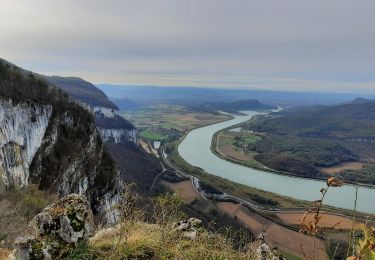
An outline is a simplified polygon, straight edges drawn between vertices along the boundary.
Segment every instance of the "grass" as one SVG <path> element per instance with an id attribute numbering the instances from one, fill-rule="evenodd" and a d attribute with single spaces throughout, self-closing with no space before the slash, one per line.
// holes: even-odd
<path id="1" fill-rule="evenodd" d="M 300 260 L 302 259 L 298 257 L 287 252 L 283 250 L 280 250 L 280 253 L 288 260 Z"/>
<path id="2" fill-rule="evenodd" d="M 245 143 L 254 143 L 262 139 L 261 138 L 261 137 L 258 136 L 253 134 L 244 134 L 246 135 L 242 135 L 241 138 Z"/>
<path id="3" fill-rule="evenodd" d="M 235 150 L 232 146 L 236 144 L 237 141 L 234 136 L 231 136 L 223 135 L 221 131 L 219 134 L 214 136 L 214 143 L 216 139 L 217 140 L 216 136 L 220 136 L 218 138 L 218 148 L 216 149 L 220 150 L 220 153 L 227 157 L 229 157 L 234 160 L 244 164 L 245 165 L 251 167 L 259 168 L 263 168 L 264 166 L 252 157 L 258 153 L 256 153 L 251 151 L 244 153 L 241 149 L 239 149 Z M 249 135 L 245 138 L 247 138 L 247 142 L 255 142 L 259 138 L 260 140 L 260 137 L 255 135 Z M 231 154 L 226 154 L 224 147 L 229 145 L 232 147 L 227 147 L 227 149 L 232 149 Z M 244 154 L 247 156 L 246 160 L 243 160 L 243 156 Z"/>
<path id="4" fill-rule="evenodd" d="M 1 246 L 7 247 L 11 246 L 16 237 L 27 230 L 29 221 L 38 213 L 42 211 L 47 205 L 57 200 L 57 196 L 52 194 L 38 190 L 36 186 L 30 186 L 26 189 L 18 189 L 14 188 L 9 190 L 3 195 L 0 198 L 0 241 L 4 241 Z"/>
<path id="5" fill-rule="evenodd" d="M 146 130 L 140 132 L 140 136 L 145 139 L 152 141 L 160 141 L 164 139 L 165 137 L 164 135 L 157 133 Z"/>
<path id="6" fill-rule="evenodd" d="M 244 253 L 234 249 L 232 245 L 226 238 L 219 234 L 212 234 L 202 228 L 199 230 L 200 234 L 195 240 L 184 239 L 179 233 L 172 230 L 168 230 L 169 236 L 168 240 L 162 247 L 161 242 L 161 231 L 159 225 L 142 222 L 137 222 L 132 227 L 129 233 L 129 238 L 127 242 L 120 242 L 117 248 L 114 249 L 113 245 L 117 243 L 119 238 L 118 230 L 114 229 L 110 232 L 96 235 L 89 243 L 80 244 L 70 255 L 67 259 L 73 260 L 84 259 L 110 259 L 114 260 L 121 259 L 201 259 L 251 259 Z"/>

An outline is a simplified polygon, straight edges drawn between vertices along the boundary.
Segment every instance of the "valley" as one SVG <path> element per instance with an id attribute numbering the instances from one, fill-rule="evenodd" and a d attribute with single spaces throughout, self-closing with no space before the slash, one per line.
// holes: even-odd
<path id="1" fill-rule="evenodd" d="M 1 0 L 0 16 L 0 260 L 375 260 L 375 66 L 374 1 L 326 1 L 270 0 L 266 1 L 168 0 L 49 1 Z"/>
<path id="2" fill-rule="evenodd" d="M 47 77 L 17 68 L 14 64 L 4 63 L 1 68 L 3 80 L 1 87 L 3 114 L 0 118 L 3 126 L 2 147 L 2 176 L 0 200 L 0 208 L 7 212 L 0 221 L 0 226 L 4 227 L 0 237 L 4 246 L 11 247 L 13 238 L 33 232 L 25 228 L 28 222 L 45 206 L 71 193 L 76 193 L 86 196 L 94 214 L 97 225 L 113 225 L 116 221 L 116 207 L 121 201 L 125 187 L 133 187 L 140 199 L 139 208 L 148 207 L 159 197 L 173 193 L 184 201 L 183 212 L 190 216 L 199 217 L 219 238 L 223 227 L 251 233 L 255 246 L 257 236 L 265 235 L 265 242 L 289 259 L 302 259 L 305 253 L 315 254 L 322 259 L 332 255 L 331 248 L 345 242 L 330 239 L 336 236 L 345 236 L 351 228 L 353 186 L 347 184 L 328 193 L 323 207 L 321 227 L 330 231 L 316 234 L 316 238 L 299 232 L 301 218 L 319 196 L 319 189 L 325 183 L 296 177 L 288 172 L 277 171 L 258 159 L 258 150 L 243 152 L 248 148 L 261 142 L 270 135 L 267 131 L 255 131 L 249 127 L 253 124 L 258 124 L 258 120 L 274 120 L 281 116 L 277 113 L 268 113 L 273 107 L 251 99 L 218 103 L 206 103 L 193 104 L 184 101 L 162 104 L 158 102 L 142 103 L 132 102 L 134 110 L 123 110 L 103 92 L 90 83 L 78 78 Z M 360 233 L 360 222 L 372 226 L 374 210 L 370 201 L 373 189 L 360 186 L 357 203 L 355 231 Z M 363 165 L 370 162 L 348 162 L 321 165 L 318 169 L 330 176 L 341 176 L 341 170 L 361 170 Z M 355 143 L 364 156 L 368 151 L 358 144 L 369 139 L 360 135 L 351 137 L 350 142 Z M 12 228 L 7 225 L 16 220 L 18 224 Z M 10 85 L 15 86 L 16 91 L 8 91 Z M 15 211 L 11 210 L 11 203 L 17 204 Z M 308 246 L 312 243 L 316 243 L 315 250 Z M 47 90 L 48 95 L 42 94 L 41 89 Z M 307 222 L 314 218 L 307 214 Z M 29 194 L 36 194 L 32 200 Z M 272 144 L 280 144 L 273 139 Z M 31 209 L 25 212 L 25 206 Z M 252 111 L 243 112 L 247 108 Z M 301 251 L 301 243 L 305 250 Z"/>
<path id="3" fill-rule="evenodd" d="M 373 126 L 374 117 L 373 113 L 374 107 L 374 101 L 361 100 L 350 103 L 328 107 L 316 107 L 287 110 L 267 116 L 258 117 L 254 120 L 240 125 L 239 130 L 235 132 L 230 129 L 216 133 L 217 145 L 215 149 L 222 155 L 245 165 L 263 168 L 298 176 L 311 178 L 324 179 L 333 175 L 353 184 L 374 185 L 374 177 L 373 170 L 375 165 L 373 155 L 375 147 L 372 141 L 374 125 Z"/>

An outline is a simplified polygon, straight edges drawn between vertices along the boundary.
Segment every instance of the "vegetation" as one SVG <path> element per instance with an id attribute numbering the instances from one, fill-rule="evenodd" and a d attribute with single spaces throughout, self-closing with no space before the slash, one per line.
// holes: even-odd
<path id="1" fill-rule="evenodd" d="M 13 188 L 0 195 L 0 241 L 2 246 L 10 247 L 17 236 L 27 230 L 29 221 L 38 213 L 42 211 L 47 205 L 53 202 L 57 199 L 56 195 L 46 193 L 37 189 L 37 187 L 33 185 L 26 189 L 19 189 Z"/>
<path id="2" fill-rule="evenodd" d="M 259 118 L 248 123 L 245 128 L 261 134 L 265 137 L 244 145 L 244 151 L 258 153 L 253 158 L 272 169 L 304 176 L 326 178 L 327 174 L 322 169 L 336 166 L 340 167 L 345 162 L 360 162 L 365 166 L 361 169 L 342 169 L 338 176 L 347 181 L 375 184 L 375 175 L 373 171 L 375 160 L 373 153 L 375 149 L 375 101 L 363 100 L 362 101 L 328 107 L 322 106 L 289 110 L 272 115 Z"/>
<path id="3" fill-rule="evenodd" d="M 79 244 L 77 248 L 71 252 L 67 259 L 147 259 L 253 259 L 257 249 L 257 244 L 253 244 L 251 238 L 244 233 L 239 234 L 228 229 L 224 234 L 214 231 L 210 231 L 202 226 L 196 226 L 196 235 L 194 238 L 186 237 L 184 232 L 177 229 L 177 222 L 184 218 L 184 214 L 182 210 L 182 201 L 174 194 L 167 194 L 157 197 L 152 203 L 144 208 L 136 208 L 137 195 L 133 194 L 131 190 L 127 190 L 120 207 L 121 222 L 115 228 L 106 230 L 98 231 L 96 235 L 88 242 Z"/>
<path id="4" fill-rule="evenodd" d="M 22 102 L 30 104 L 32 106 L 47 105 L 52 106 L 52 114 L 45 135 L 46 137 L 57 136 L 56 140 L 47 137 L 38 150 L 30 166 L 30 176 L 31 182 L 38 185 L 42 189 L 57 192 L 63 174 L 71 164 L 79 158 L 83 161 L 81 173 L 91 176 L 96 172 L 95 183 L 96 195 L 107 190 L 112 188 L 114 177 L 117 171 L 113 161 L 104 147 L 96 127 L 94 117 L 81 106 L 71 101 L 69 95 L 56 86 L 52 85 L 39 75 L 25 71 L 7 62 L 0 60 L 0 94 L 1 98 L 10 100 L 16 103 Z M 92 156 L 82 151 L 91 144 L 94 150 Z"/>
<path id="5" fill-rule="evenodd" d="M 254 99 L 248 99 L 244 100 L 240 100 L 225 102 L 216 102 L 212 103 L 212 102 L 193 104 L 187 107 L 190 109 L 196 111 L 206 111 L 210 112 L 223 111 L 231 113 L 238 113 L 238 111 L 255 110 L 267 110 L 276 108 L 276 107 L 260 103 L 258 100 Z"/>
<path id="6" fill-rule="evenodd" d="M 163 129 L 172 130 L 182 132 L 186 130 L 221 121 L 228 119 L 229 117 L 226 115 L 209 112 L 200 112 L 192 111 L 184 107 L 176 105 L 158 105 L 156 106 L 148 107 L 141 110 L 133 111 L 126 111 L 122 114 L 133 123 L 136 127 L 144 129 L 151 129 L 158 128 L 161 133 Z"/>
<path id="7" fill-rule="evenodd" d="M 106 97 L 105 93 L 94 86 L 94 85 L 80 78 L 72 77 L 47 76 L 43 76 L 44 79 L 51 84 L 56 86 L 60 88 L 71 96 L 75 100 L 82 102 L 86 104 L 90 104 L 92 106 L 106 107 L 114 109 L 118 108 Z"/>
<path id="8" fill-rule="evenodd" d="M 140 134 L 141 137 L 147 140 L 154 141 L 160 141 L 164 139 L 166 137 L 164 136 L 159 133 L 154 132 L 147 130 L 143 130 L 145 131 L 141 131 Z"/>

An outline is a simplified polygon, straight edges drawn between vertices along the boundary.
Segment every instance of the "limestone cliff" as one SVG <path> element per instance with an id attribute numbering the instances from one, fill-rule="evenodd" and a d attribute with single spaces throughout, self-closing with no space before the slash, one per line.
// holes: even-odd
<path id="1" fill-rule="evenodd" d="M 9 63 L 0 60 L 0 191 L 13 187 L 24 187 L 32 183 L 36 184 L 40 189 L 58 193 L 61 197 L 71 193 L 84 194 L 88 199 L 95 213 L 99 214 L 104 222 L 112 222 L 114 216 L 111 210 L 119 198 L 123 185 L 120 173 L 103 143 L 93 115 L 82 107 L 71 101 L 67 94 L 31 73 L 25 71 Z"/>
<path id="2" fill-rule="evenodd" d="M 52 111 L 52 106 L 29 105 L 25 103 L 13 104 L 11 100 L 0 100 L 0 187 L 0 193 L 6 188 L 13 185 L 22 187 L 28 184 L 29 178 L 29 167 L 35 154 L 40 146 L 47 128 Z"/>

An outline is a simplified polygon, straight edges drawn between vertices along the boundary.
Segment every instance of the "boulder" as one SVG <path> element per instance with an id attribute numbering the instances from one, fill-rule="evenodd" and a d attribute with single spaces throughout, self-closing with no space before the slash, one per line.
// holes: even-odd
<path id="1" fill-rule="evenodd" d="M 188 220 L 186 220 L 178 222 L 174 224 L 174 231 L 179 232 L 180 232 L 182 237 L 192 240 L 193 240 L 197 237 L 198 233 L 198 228 L 201 226 L 202 222 L 202 221 L 196 218 L 191 218 Z"/>
<path id="2" fill-rule="evenodd" d="M 67 255 L 79 242 L 88 240 L 94 233 L 94 229 L 93 214 L 89 203 L 85 197 L 77 194 L 71 194 L 52 204 L 45 208 L 42 212 L 35 216 L 31 222 L 31 226 L 33 231 L 33 236 L 17 238 L 15 242 L 16 248 L 11 259 L 23 260 L 36 259 L 60 259 Z"/>

